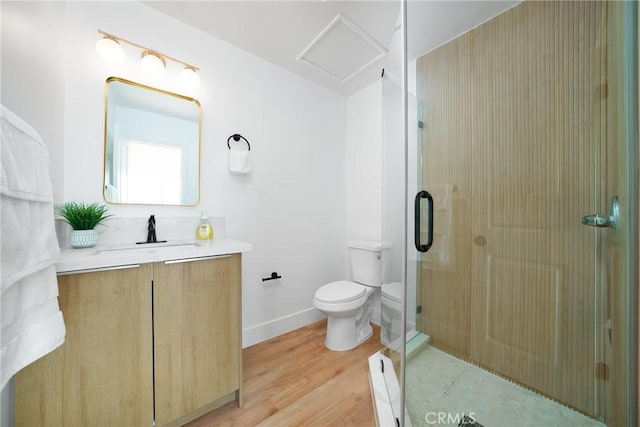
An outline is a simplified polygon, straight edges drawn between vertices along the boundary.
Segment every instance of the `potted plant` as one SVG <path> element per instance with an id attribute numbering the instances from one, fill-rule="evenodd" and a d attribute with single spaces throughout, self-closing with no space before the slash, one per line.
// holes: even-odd
<path id="1" fill-rule="evenodd" d="M 83 248 L 95 246 L 97 242 L 97 232 L 93 229 L 111 216 L 108 212 L 107 206 L 97 203 L 88 204 L 75 202 L 67 202 L 63 204 L 55 207 L 56 213 L 62 217 L 73 229 L 69 242 L 72 247 L 77 248 Z"/>

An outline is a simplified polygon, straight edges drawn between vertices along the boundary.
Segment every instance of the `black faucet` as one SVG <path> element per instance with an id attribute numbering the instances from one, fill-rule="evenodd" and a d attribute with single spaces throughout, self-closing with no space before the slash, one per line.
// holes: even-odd
<path id="1" fill-rule="evenodd" d="M 148 231 L 146 243 L 155 243 L 157 242 L 156 229 L 156 225 L 155 216 L 151 215 L 148 220 Z"/>
<path id="2" fill-rule="evenodd" d="M 166 243 L 166 240 L 159 241 L 157 240 L 156 231 L 156 226 L 155 215 L 151 215 L 148 220 L 148 229 L 147 238 L 146 242 L 137 242 L 137 244 L 160 243 Z"/>

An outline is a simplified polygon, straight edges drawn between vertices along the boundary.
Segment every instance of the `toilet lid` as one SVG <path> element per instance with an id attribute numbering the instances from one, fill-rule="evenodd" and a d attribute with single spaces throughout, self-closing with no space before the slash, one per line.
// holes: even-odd
<path id="1" fill-rule="evenodd" d="M 392 282 L 394 283 L 382 284 L 381 291 L 383 296 L 397 302 L 402 302 L 402 291 L 403 293 L 402 283 L 396 282 Z"/>
<path id="2" fill-rule="evenodd" d="M 352 301 L 365 295 L 366 292 L 364 286 L 348 281 L 337 281 L 325 285 L 318 289 L 314 297 L 319 301 L 332 303 Z"/>

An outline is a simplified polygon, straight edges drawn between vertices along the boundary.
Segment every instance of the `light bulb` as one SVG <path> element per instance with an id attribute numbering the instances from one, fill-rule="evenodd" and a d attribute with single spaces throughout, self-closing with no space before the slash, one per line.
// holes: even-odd
<path id="1" fill-rule="evenodd" d="M 115 62 L 121 62 L 125 59 L 125 55 L 124 51 L 122 47 L 116 39 L 106 36 L 105 36 L 96 42 L 96 50 L 101 57 L 105 60 Z"/>
<path id="2" fill-rule="evenodd" d="M 194 88 L 198 86 L 200 82 L 200 79 L 198 73 L 194 68 L 189 66 L 185 66 L 179 74 L 179 80 L 185 87 L 190 88 Z"/>
<path id="3" fill-rule="evenodd" d="M 163 58 L 159 55 L 153 51 L 145 50 L 142 55 L 141 63 L 141 67 L 144 72 L 152 76 L 157 77 L 164 75 L 165 69 L 165 62 Z"/>

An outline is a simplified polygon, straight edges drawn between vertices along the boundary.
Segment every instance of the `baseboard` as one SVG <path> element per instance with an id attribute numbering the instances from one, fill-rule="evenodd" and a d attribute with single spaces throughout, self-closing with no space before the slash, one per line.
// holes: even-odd
<path id="1" fill-rule="evenodd" d="M 311 306 L 310 308 L 303 310 L 253 326 L 243 329 L 243 339 L 242 347 L 245 348 L 291 331 L 318 321 L 326 317 L 321 312 Z"/>

